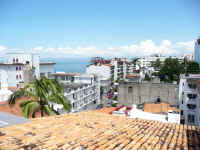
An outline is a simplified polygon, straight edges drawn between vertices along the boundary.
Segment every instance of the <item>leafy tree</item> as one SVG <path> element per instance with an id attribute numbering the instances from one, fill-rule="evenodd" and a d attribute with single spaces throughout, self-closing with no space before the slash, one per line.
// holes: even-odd
<path id="1" fill-rule="evenodd" d="M 156 59 L 156 61 L 152 63 L 152 66 L 156 68 L 160 68 L 161 67 L 161 63 L 160 59 Z"/>
<path id="2" fill-rule="evenodd" d="M 148 74 L 145 74 L 145 76 L 144 80 L 146 81 L 150 81 L 151 79 Z"/>
<path id="3" fill-rule="evenodd" d="M 159 73 L 160 77 L 161 80 L 170 82 L 173 81 L 173 76 L 175 79 L 177 75 L 178 79 L 179 79 L 180 72 L 181 73 L 185 72 L 184 71 L 184 67 L 183 65 L 179 63 L 178 59 L 168 58 L 167 58 L 164 63 L 162 67 L 161 68 Z"/>
<path id="4" fill-rule="evenodd" d="M 189 73 L 197 74 L 200 73 L 199 63 L 198 65 L 198 63 L 194 61 L 189 61 L 191 62 L 187 62 L 186 72 Z"/>
<path id="5" fill-rule="evenodd" d="M 132 62 L 135 66 L 136 64 L 136 62 L 140 59 L 138 58 L 133 58 Z"/>
<path id="6" fill-rule="evenodd" d="M 104 86 L 100 86 L 100 97 L 102 98 L 104 91 Z"/>
<path id="7" fill-rule="evenodd" d="M 42 77 L 39 79 L 34 80 L 34 81 L 18 91 L 14 92 L 11 96 L 9 100 L 9 103 L 12 107 L 16 102 L 18 100 L 23 96 L 27 98 L 28 99 L 24 101 L 19 105 L 22 109 L 23 115 L 28 118 L 32 115 L 33 119 L 35 116 L 36 112 L 40 112 L 42 117 L 46 114 L 46 115 L 50 115 L 59 114 L 54 108 L 50 106 L 50 102 L 56 103 L 58 104 L 62 104 L 65 110 L 69 112 L 71 108 L 71 105 L 64 95 L 64 90 L 63 85 L 61 85 L 57 80 L 49 79 L 45 78 L 47 77 Z"/>

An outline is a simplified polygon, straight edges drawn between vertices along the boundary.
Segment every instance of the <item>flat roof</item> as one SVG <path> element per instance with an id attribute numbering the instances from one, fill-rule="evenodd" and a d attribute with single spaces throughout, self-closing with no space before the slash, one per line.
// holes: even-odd
<path id="1" fill-rule="evenodd" d="M 22 63 L 15 63 L 11 64 L 5 63 L 0 63 L 0 65 L 26 65 Z"/>
<path id="2" fill-rule="evenodd" d="M 0 112 L 0 128 L 13 125 L 25 123 L 29 121 L 28 119 L 21 117 L 10 114 L 4 112 Z"/>
<path id="3" fill-rule="evenodd" d="M 51 62 L 40 62 L 40 65 L 55 65 L 57 63 Z"/>

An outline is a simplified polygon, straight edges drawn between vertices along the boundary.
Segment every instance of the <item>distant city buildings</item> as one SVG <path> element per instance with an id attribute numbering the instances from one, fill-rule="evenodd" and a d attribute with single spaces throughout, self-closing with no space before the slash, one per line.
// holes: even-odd
<path id="1" fill-rule="evenodd" d="M 190 125 L 196 125 L 200 126 L 200 74 L 186 74 L 180 76 L 179 91 L 179 107 L 181 111 L 181 123 L 184 123 Z"/>
<path id="2" fill-rule="evenodd" d="M 34 68 L 34 75 L 32 75 L 36 78 L 38 78 L 41 76 L 39 75 L 44 75 L 47 77 L 52 73 L 54 72 L 54 64 L 56 63 L 49 62 L 41 63 L 39 54 L 31 53 L 18 52 L 14 52 L 12 53 L 7 53 L 5 57 L 4 62 L 0 63 L 0 71 L 5 71 L 7 75 L 9 80 L 6 82 L 8 82 L 8 86 L 17 87 L 22 83 L 24 83 L 24 74 L 25 66 L 30 66 L 33 70 Z"/>
<path id="3" fill-rule="evenodd" d="M 195 61 L 199 63 L 197 64 L 200 64 L 200 38 L 198 38 L 195 42 L 194 51 Z"/>
<path id="4" fill-rule="evenodd" d="M 72 106 L 71 112 L 75 112 L 83 110 L 87 110 L 87 107 L 92 104 L 99 104 L 100 102 L 100 86 L 99 77 L 93 74 L 87 74 L 73 73 L 57 72 L 53 74 L 52 73 L 52 78 L 56 79 L 60 82 L 64 84 L 64 94 L 70 102 Z M 58 111 L 62 112 L 65 110 L 61 107 L 59 107 L 60 110 Z M 55 107 L 57 106 L 55 105 L 54 105 Z"/>

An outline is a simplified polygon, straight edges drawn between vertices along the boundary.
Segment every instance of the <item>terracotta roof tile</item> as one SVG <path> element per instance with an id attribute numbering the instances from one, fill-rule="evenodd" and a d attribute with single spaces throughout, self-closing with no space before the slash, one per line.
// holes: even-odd
<path id="1" fill-rule="evenodd" d="M 144 109 L 145 112 L 156 113 L 168 113 L 168 110 L 170 110 L 178 112 L 181 111 L 179 109 L 172 107 L 170 107 L 170 105 L 164 102 L 160 102 L 162 103 L 157 103 L 145 104 Z"/>
<path id="2" fill-rule="evenodd" d="M 171 149 L 200 149 L 199 140 L 200 142 L 200 128 L 198 127 L 174 124 L 169 124 L 149 120 L 135 119 L 124 117 L 108 115 L 104 113 L 100 113 L 92 111 L 90 112 L 86 112 L 56 116 L 32 119 L 32 121 L 24 124 L 6 127 L 0 129 L 0 149 L 49 149 L 64 149 L 81 150 L 85 149 L 92 150 L 102 150 L 106 149 L 111 150 L 125 149 L 130 150 L 140 150 L 147 149 L 152 150 Z"/>

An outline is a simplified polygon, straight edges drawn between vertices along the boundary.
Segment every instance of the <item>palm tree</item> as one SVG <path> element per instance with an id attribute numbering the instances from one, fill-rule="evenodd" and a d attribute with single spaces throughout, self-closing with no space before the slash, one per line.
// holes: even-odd
<path id="1" fill-rule="evenodd" d="M 54 106 L 50 104 L 54 103 L 58 104 L 62 104 L 64 108 L 68 113 L 71 109 L 71 105 L 64 95 L 64 89 L 62 84 L 61 84 L 56 80 L 52 79 L 48 79 L 45 77 L 41 77 L 40 79 L 36 79 L 31 83 L 27 85 L 23 88 L 18 91 L 14 92 L 9 99 L 9 103 L 12 107 L 20 97 L 25 97 L 29 100 L 26 100 L 19 104 L 22 109 L 23 115 L 28 118 L 32 115 L 33 119 L 35 116 L 36 112 L 40 112 L 42 117 L 46 114 L 46 115 L 50 115 L 59 114 L 52 106 Z"/>

